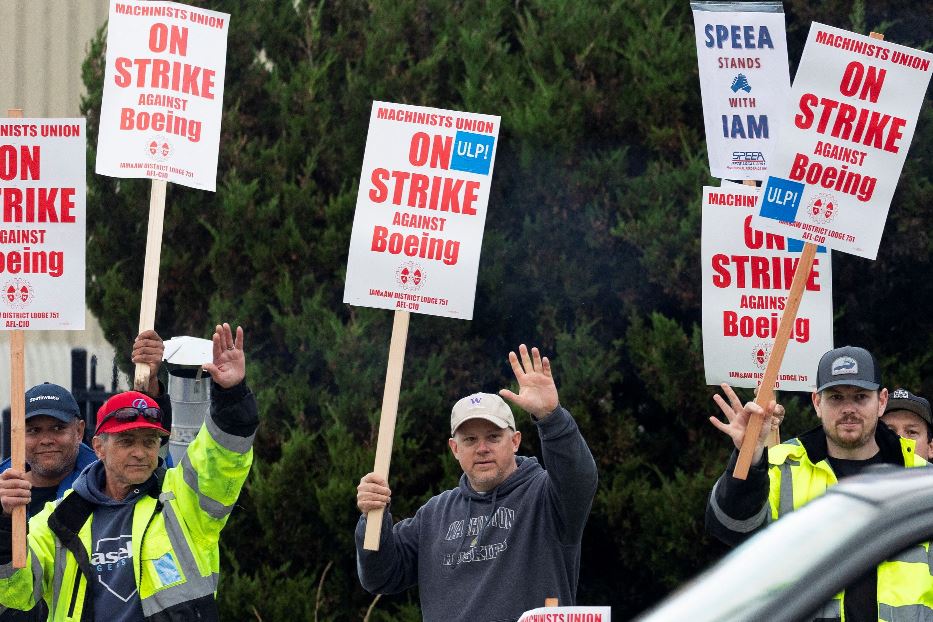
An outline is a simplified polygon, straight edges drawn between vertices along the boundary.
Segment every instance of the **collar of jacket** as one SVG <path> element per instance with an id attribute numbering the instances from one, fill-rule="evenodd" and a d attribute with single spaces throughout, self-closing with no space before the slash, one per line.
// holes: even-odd
<path id="1" fill-rule="evenodd" d="M 913 466 L 906 463 L 899 436 L 888 428 L 879 418 L 878 424 L 875 431 L 875 439 L 878 445 L 883 462 L 901 466 Z M 798 439 L 805 449 L 810 460 L 814 464 L 828 458 L 828 447 L 825 433 L 821 425 L 800 435 Z"/>

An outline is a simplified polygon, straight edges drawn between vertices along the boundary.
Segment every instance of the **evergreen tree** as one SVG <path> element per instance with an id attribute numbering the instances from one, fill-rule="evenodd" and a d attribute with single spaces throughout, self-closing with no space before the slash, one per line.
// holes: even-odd
<path id="1" fill-rule="evenodd" d="M 577 418 L 600 468 L 600 485 L 584 541 L 579 600 L 612 606 L 620 620 L 633 616 L 708 565 L 724 552 L 701 531 L 706 497 L 727 458 L 730 443 L 705 420 L 716 411 L 703 380 L 700 316 L 700 187 L 708 182 L 692 19 L 688 3 L 669 0 L 560 1 L 398 0 L 393 2 L 209 0 L 195 3 L 231 14 L 217 193 L 168 186 L 156 326 L 162 335 L 206 335 L 218 320 L 246 327 L 250 384 L 258 396 L 262 417 L 253 472 L 223 540 L 224 564 L 219 594 L 224 619 L 418 620 L 417 592 L 375 599 L 358 586 L 353 555 L 356 483 L 372 467 L 392 313 L 342 304 L 343 279 L 371 102 L 381 100 L 501 115 L 502 122 L 472 322 L 412 315 L 391 472 L 394 518 L 408 517 L 430 496 L 455 485 L 460 470 L 445 445 L 450 405 L 463 394 L 500 389 L 510 381 L 506 353 L 524 341 L 552 356 L 562 402 Z M 836 342 L 865 344 L 880 356 L 891 380 L 929 394 L 930 315 L 919 301 L 930 299 L 931 241 L 924 226 L 933 202 L 933 125 L 929 105 L 923 111 L 877 262 L 835 254 Z M 88 301 L 114 346 L 124 348 L 137 326 L 149 183 L 93 174 L 102 89 L 105 32 L 91 43 L 84 69 L 88 126 Z M 881 27 L 890 41 L 921 47 L 931 40 L 930 8 L 891 0 L 861 5 L 791 1 L 786 4 L 792 72 L 812 20 L 858 30 Z M 816 425 L 806 396 L 788 397 L 785 436 Z M 527 454 L 538 451 L 537 437 L 526 415 L 517 416 Z"/>

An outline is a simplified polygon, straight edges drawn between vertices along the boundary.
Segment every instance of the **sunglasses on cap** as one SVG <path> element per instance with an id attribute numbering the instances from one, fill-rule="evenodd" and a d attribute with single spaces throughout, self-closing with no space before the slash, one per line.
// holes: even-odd
<path id="1" fill-rule="evenodd" d="M 105 416 L 97 425 L 97 431 L 109 420 L 114 419 L 121 423 L 135 421 L 140 417 L 149 422 L 161 424 L 162 418 L 162 410 L 156 407 L 122 407 L 115 410 Z"/>

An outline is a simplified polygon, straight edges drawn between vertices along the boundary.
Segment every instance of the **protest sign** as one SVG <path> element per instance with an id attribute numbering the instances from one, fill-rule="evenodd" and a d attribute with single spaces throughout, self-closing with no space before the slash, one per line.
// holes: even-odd
<path id="1" fill-rule="evenodd" d="M 155 310 L 167 181 L 210 191 L 215 191 L 225 66 L 226 41 L 230 15 L 172 2 L 128 0 L 111 0 L 105 73 L 96 166 L 97 173 L 116 177 L 149 178 L 152 182 L 139 325 L 140 332 L 154 328 Z M 135 364 L 134 389 L 141 390 L 148 384 L 149 368 L 143 364 Z"/>
<path id="2" fill-rule="evenodd" d="M 872 259 L 876 257 L 889 208 L 911 141 L 931 74 L 931 54 L 813 22 L 792 89 L 791 105 L 760 204 L 760 214 L 769 220 L 761 223 L 762 228 Z"/>
<path id="3" fill-rule="evenodd" d="M 517 622 L 611 622 L 611 608 L 603 606 L 572 606 L 568 607 L 548 606 L 530 610 L 522 614 Z"/>
<path id="4" fill-rule="evenodd" d="M 375 101 L 373 105 L 350 244 L 344 300 L 350 304 L 472 320 L 477 274 L 500 121 L 500 117 Z"/>
<path id="5" fill-rule="evenodd" d="M 0 119 L 0 191 L 3 195 L 2 226 L 0 230 L 0 319 L 3 329 L 40 330 L 83 330 L 85 321 L 86 155 L 85 119 L 17 119 Z"/>
<path id="6" fill-rule="evenodd" d="M 703 194 L 701 249 L 702 273 L 702 316 L 704 363 L 707 383 L 753 388 L 761 382 L 785 307 L 794 272 L 803 248 L 802 242 L 756 229 L 754 218 L 759 188 L 740 185 L 725 185 L 721 188 L 704 187 Z M 791 339 L 774 388 L 795 391 L 811 391 L 815 389 L 815 361 L 833 346 L 832 274 L 830 255 L 824 248 L 815 260 L 806 285 L 807 294 L 792 325 Z"/>
<path id="7" fill-rule="evenodd" d="M 410 312 L 472 320 L 476 280 L 500 121 L 500 117 L 375 101 L 372 108 L 349 251 L 344 303 L 395 310 L 376 452 L 374 473 L 387 478 L 393 441 Z M 368 512 L 363 549 L 378 550 L 384 509 Z"/>
<path id="8" fill-rule="evenodd" d="M 709 165 L 711 176 L 728 179 L 766 179 L 771 162 L 776 138 L 785 122 L 784 112 L 790 100 L 790 86 L 784 16 L 781 2 L 764 1 L 760 2 L 691 2 L 695 25 L 696 43 Z"/>
<path id="9" fill-rule="evenodd" d="M 171 2 L 130 0 L 111 0 L 109 16 L 105 75 L 96 165 L 96 173 L 117 177 L 158 179 L 204 190 L 215 191 L 224 84 L 226 47 L 230 15 Z"/>

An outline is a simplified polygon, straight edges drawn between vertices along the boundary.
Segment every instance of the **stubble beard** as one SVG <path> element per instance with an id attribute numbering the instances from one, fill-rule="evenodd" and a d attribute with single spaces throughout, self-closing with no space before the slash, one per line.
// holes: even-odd
<path id="1" fill-rule="evenodd" d="M 847 437 L 844 438 L 837 430 L 837 426 L 842 424 L 842 420 L 838 421 L 834 426 L 829 427 L 824 424 L 824 432 L 828 438 L 832 440 L 836 445 L 843 449 L 850 450 L 858 449 L 866 445 L 874 437 L 877 424 L 877 419 L 875 422 L 875 426 L 871 426 L 870 420 L 866 419 L 858 419 L 863 426 L 864 430 L 862 434 L 855 438 Z"/>

